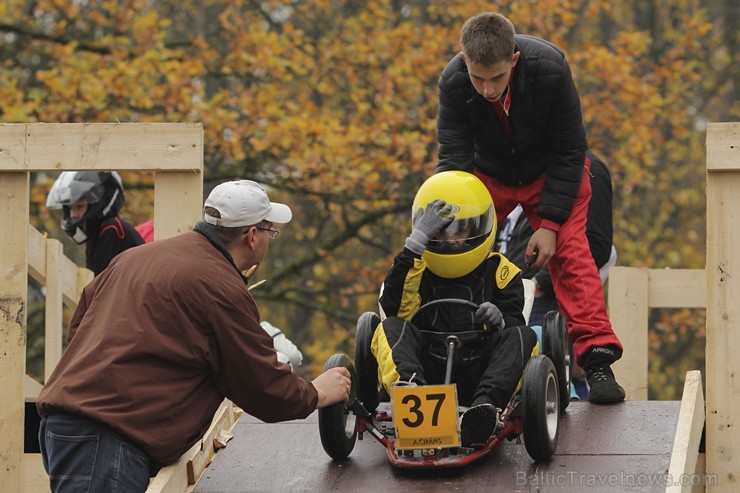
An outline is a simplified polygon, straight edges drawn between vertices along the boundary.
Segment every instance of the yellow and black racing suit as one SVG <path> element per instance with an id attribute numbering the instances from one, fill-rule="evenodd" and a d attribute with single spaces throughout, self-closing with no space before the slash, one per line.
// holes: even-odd
<path id="1" fill-rule="evenodd" d="M 469 406 L 488 402 L 503 410 L 517 389 L 525 365 L 535 349 L 537 339 L 535 333 L 525 325 L 523 314 L 524 296 L 520 269 L 499 253 L 492 253 L 471 273 L 459 278 L 450 279 L 439 277 L 426 268 L 426 264 L 422 257 L 405 248 L 397 256 L 382 286 L 380 295 L 381 321 L 374 333 L 371 347 L 379 366 L 379 379 L 387 392 L 396 381 L 413 381 L 420 385 L 444 383 L 447 351 L 444 342 L 421 332 L 428 331 L 437 333 L 479 331 L 480 336 L 458 348 L 455 353 L 452 380 L 457 386 L 459 404 Z M 503 329 L 485 327 L 474 322 L 475 308 L 450 302 L 441 302 L 419 311 L 419 308 L 431 301 L 450 298 L 470 301 L 477 306 L 486 301 L 494 303 L 502 313 L 505 325 Z"/>

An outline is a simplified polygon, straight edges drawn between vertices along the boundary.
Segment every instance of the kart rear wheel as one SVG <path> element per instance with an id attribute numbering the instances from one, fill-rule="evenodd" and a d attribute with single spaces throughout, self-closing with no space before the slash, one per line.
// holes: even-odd
<path id="1" fill-rule="evenodd" d="M 523 436 L 527 452 L 536 463 L 550 460 L 557 447 L 559 435 L 559 420 L 560 414 L 557 375 L 552 361 L 545 354 L 539 354 L 530 359 L 525 368 L 523 378 L 521 406 L 522 406 L 522 418 Z"/>
<path id="2" fill-rule="evenodd" d="M 357 427 L 358 423 L 356 415 L 348 408 L 346 403 L 341 402 L 318 410 L 319 431 L 323 448 L 329 456 L 336 460 L 342 460 L 349 456 L 354 447 L 357 436 Z M 357 378 L 353 364 L 350 358 L 343 354 L 335 354 L 328 359 L 324 366 L 324 371 L 338 367 L 344 367 L 350 371 L 352 384 L 348 403 L 352 403 L 357 398 Z"/>
<path id="3" fill-rule="evenodd" d="M 554 310 L 547 313 L 543 320 L 542 334 L 543 342 L 543 353 L 547 355 L 553 362 L 557 375 L 559 393 L 560 397 L 560 412 L 564 413 L 570 401 L 570 354 L 566 326 L 564 317 L 557 311 Z"/>
<path id="4" fill-rule="evenodd" d="M 354 364 L 357 376 L 358 398 L 366 410 L 370 412 L 374 411 L 377 407 L 379 403 L 378 363 L 371 351 L 371 347 L 373 335 L 376 328 L 380 322 L 379 316 L 372 312 L 365 312 L 358 319 L 355 338 L 355 351 Z"/>

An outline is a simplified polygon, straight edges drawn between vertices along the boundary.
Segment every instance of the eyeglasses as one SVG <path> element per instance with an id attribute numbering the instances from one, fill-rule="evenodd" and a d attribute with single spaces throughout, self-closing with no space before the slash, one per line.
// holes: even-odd
<path id="1" fill-rule="evenodd" d="M 274 239 L 279 235 L 280 231 L 276 229 L 267 228 L 256 226 L 254 227 L 259 230 L 267 231 L 270 239 Z"/>

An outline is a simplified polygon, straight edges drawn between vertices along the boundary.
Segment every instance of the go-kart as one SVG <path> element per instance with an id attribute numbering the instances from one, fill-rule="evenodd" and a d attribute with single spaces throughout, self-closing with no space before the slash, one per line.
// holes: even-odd
<path id="1" fill-rule="evenodd" d="M 558 422 L 569 401 L 569 350 L 564 319 L 556 310 L 545 315 L 542 328 L 541 351 L 527 362 L 523 373 L 520 391 L 515 394 L 501 414 L 493 434 L 483 446 L 464 447 L 460 444 L 459 418 L 467 408 L 458 405 L 456 386 L 450 382 L 455 351 L 475 335 L 470 332 L 446 333 L 421 333 L 438 341 L 443 339 L 447 350 L 445 383 L 440 385 L 398 385 L 391 387 L 389 396 L 378 383 L 378 364 L 370 349 L 374 331 L 380 321 L 379 315 L 366 311 L 357 320 L 354 361 L 344 354 L 335 354 L 326 361 L 324 368 L 345 367 L 350 371 L 352 381 L 349 400 L 318 410 L 319 428 L 322 445 L 327 454 L 335 460 L 342 460 L 350 455 L 358 437 L 362 439 L 365 431 L 384 446 L 392 465 L 402 468 L 431 468 L 464 466 L 488 454 L 504 439 L 521 441 L 522 436 L 528 455 L 537 462 L 548 461 L 556 450 L 559 434 Z M 425 304 L 420 311 L 435 303 L 454 303 L 467 306 L 472 310 L 479 308 L 476 304 L 460 299 L 441 299 Z"/>

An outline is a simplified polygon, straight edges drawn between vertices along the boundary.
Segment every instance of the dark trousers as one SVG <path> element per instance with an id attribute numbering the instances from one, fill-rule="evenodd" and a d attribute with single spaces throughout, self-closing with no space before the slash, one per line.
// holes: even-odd
<path id="1" fill-rule="evenodd" d="M 469 406 L 484 403 L 491 403 L 503 410 L 517 389 L 526 363 L 529 359 L 537 342 L 536 334 L 529 327 L 521 326 L 492 332 L 490 336 L 476 343 L 467 343 L 457 350 L 452 375 L 452 383 L 457 384 L 458 400 L 461 405 Z M 398 317 L 388 317 L 377 327 L 373 345 L 383 385 L 389 392 L 391 384 L 397 381 L 414 381 L 421 385 L 444 383 L 446 368 L 446 349 L 443 343 L 430 343 L 414 325 Z"/>
<path id="2" fill-rule="evenodd" d="M 44 467 L 49 476 L 51 492 L 113 492 L 124 493 L 145 492 L 149 483 L 149 459 L 146 455 L 107 426 L 80 416 L 61 414 L 53 414 L 42 417 L 39 434 L 40 448 Z"/>

